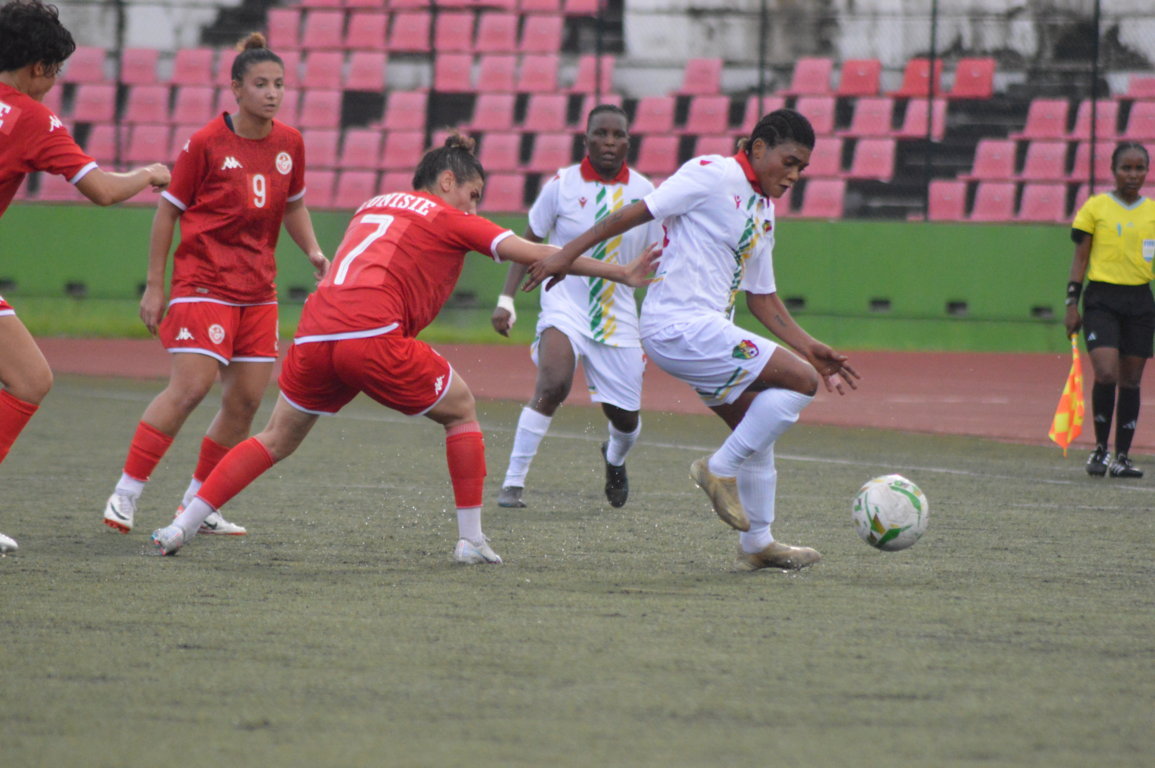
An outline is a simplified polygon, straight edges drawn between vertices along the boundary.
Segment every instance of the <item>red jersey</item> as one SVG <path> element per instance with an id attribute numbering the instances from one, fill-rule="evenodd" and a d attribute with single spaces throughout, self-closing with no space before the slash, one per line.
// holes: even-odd
<path id="1" fill-rule="evenodd" d="M 452 291 L 462 271 L 466 254 L 472 249 L 497 260 L 496 245 L 514 233 L 482 217 L 468 214 L 445 203 L 440 198 L 423 192 L 398 192 L 374 197 L 360 207 L 348 227 L 328 274 L 305 303 L 296 338 L 315 337 L 370 336 L 397 328 L 412 338 L 435 318 Z"/>
<path id="2" fill-rule="evenodd" d="M 171 298 L 211 298 L 241 304 L 274 301 L 276 266 L 274 254 L 287 202 L 303 198 L 305 157 L 300 132 L 275 120 L 267 137 L 257 140 L 240 137 L 231 129 L 223 113 L 193 135 L 179 155 L 172 172 L 172 182 L 161 196 L 180 209 L 180 241 L 174 256 Z"/>
<path id="3" fill-rule="evenodd" d="M 45 171 L 63 176 L 74 185 L 98 164 L 81 149 L 56 115 L 41 103 L 7 84 L 0 83 L 0 217 L 5 212 L 27 174 L 34 171 Z"/>

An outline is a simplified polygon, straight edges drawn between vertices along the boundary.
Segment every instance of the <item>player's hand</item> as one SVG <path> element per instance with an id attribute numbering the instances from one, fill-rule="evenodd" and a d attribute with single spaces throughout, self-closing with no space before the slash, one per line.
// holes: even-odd
<path id="1" fill-rule="evenodd" d="M 644 287 L 650 284 L 654 279 L 653 274 L 659 266 L 658 260 L 663 250 L 656 242 L 647 247 L 643 253 L 626 266 L 626 283 L 632 287 Z"/>
<path id="2" fill-rule="evenodd" d="M 159 192 L 168 186 L 171 181 L 171 174 L 168 168 L 163 164 L 157 162 L 146 167 L 149 177 L 149 182 L 154 192 Z"/>
<path id="3" fill-rule="evenodd" d="M 309 254 L 308 258 L 311 264 L 314 268 L 314 274 L 315 278 L 318 283 L 324 278 L 328 271 L 330 266 L 330 260 L 325 257 L 323 253 L 317 252 L 318 253 Z"/>
<path id="4" fill-rule="evenodd" d="M 564 255 L 564 248 L 529 266 L 527 277 L 521 290 L 528 292 L 534 289 L 548 278 L 550 279 L 545 289 L 549 290 L 564 278 L 573 259 L 577 254 L 572 257 Z"/>
<path id="5" fill-rule="evenodd" d="M 156 336 L 159 325 L 164 316 L 165 302 L 164 289 L 155 287 L 146 287 L 141 299 L 139 314 L 142 321 L 151 335 Z"/>
<path id="6" fill-rule="evenodd" d="M 853 390 L 857 390 L 857 380 L 862 379 L 858 373 L 848 362 L 847 356 L 834 350 L 825 344 L 815 343 L 807 352 L 807 357 L 819 374 L 828 392 L 837 392 L 840 396 L 845 394 L 844 385 Z"/>
<path id="7" fill-rule="evenodd" d="M 1068 337 L 1079 332 L 1082 326 L 1082 318 L 1076 305 L 1069 305 L 1066 309 L 1064 320 L 1065 331 Z"/>
<path id="8" fill-rule="evenodd" d="M 491 323 L 495 331 L 503 336 L 508 337 L 511 329 L 514 323 L 514 316 L 506 309 L 498 306 L 494 311 L 491 317 Z"/>

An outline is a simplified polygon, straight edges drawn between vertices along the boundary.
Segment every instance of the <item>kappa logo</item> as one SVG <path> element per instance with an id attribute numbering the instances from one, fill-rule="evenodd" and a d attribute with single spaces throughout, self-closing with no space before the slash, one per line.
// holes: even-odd
<path id="1" fill-rule="evenodd" d="M 220 344 L 225 339 L 226 333 L 224 328 L 219 324 L 213 324 L 208 329 L 210 341 L 215 344 Z"/>
<path id="2" fill-rule="evenodd" d="M 227 156 L 224 161 L 221 167 L 221 170 L 238 169 L 242 169 L 243 167 L 241 163 L 233 156 Z"/>
<path id="3" fill-rule="evenodd" d="M 64 126 L 61 120 L 54 114 L 50 115 L 49 129 L 49 133 L 53 132 L 59 128 L 63 130 Z"/>
<path id="4" fill-rule="evenodd" d="M 760 350 L 752 340 L 743 340 L 732 349 L 732 357 L 736 359 L 752 359 L 756 357 L 760 354 Z"/>
<path id="5" fill-rule="evenodd" d="M 435 381 L 434 387 L 435 391 L 435 394 L 440 394 L 444 386 L 444 376 L 439 376 Z"/>
<path id="6" fill-rule="evenodd" d="M 178 333 L 175 338 L 176 341 L 194 341 L 194 336 L 187 327 L 181 327 Z"/>

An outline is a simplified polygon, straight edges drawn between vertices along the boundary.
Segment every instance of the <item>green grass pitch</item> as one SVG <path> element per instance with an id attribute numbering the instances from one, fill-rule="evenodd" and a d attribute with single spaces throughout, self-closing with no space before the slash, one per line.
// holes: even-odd
<path id="1" fill-rule="evenodd" d="M 1155 465 L 1139 483 L 1092 480 L 1055 448 L 860 430 L 797 426 L 778 445 L 780 539 L 817 547 L 825 560 L 801 574 L 734 571 L 736 536 L 717 520 L 687 474 L 689 463 L 721 442 L 725 429 L 715 417 L 645 413 L 642 439 L 629 460 L 633 494 L 621 511 L 604 503 L 599 448 L 606 427 L 598 411 L 563 407 L 531 471 L 525 511 L 495 508 L 519 403 L 481 403 L 489 460 L 485 528 L 506 565 L 464 568 L 451 563 L 455 526 L 439 428 L 358 399 L 338 418 L 322 420 L 300 451 L 231 503 L 226 515 L 251 529 L 245 539 L 197 539 L 174 558 L 143 557 L 148 533 L 171 519 L 215 402 L 195 414 L 156 473 L 131 536 L 108 533 L 99 519 L 139 414 L 160 383 L 63 377 L 1 469 L 0 529 L 20 541 L 21 551 L 0 561 L 0 763 L 13 766 L 467 766 L 1142 766 L 1155 754 Z M 909 551 L 882 554 L 861 543 L 850 524 L 850 500 L 866 478 L 893 470 L 915 480 L 931 500 L 929 533 Z"/>

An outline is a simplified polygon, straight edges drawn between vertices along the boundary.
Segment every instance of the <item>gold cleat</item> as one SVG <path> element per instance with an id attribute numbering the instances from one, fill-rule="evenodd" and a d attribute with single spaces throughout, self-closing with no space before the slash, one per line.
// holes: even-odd
<path id="1" fill-rule="evenodd" d="M 690 469 L 690 477 L 708 496 L 718 517 L 729 526 L 740 531 L 749 531 L 750 523 L 739 497 L 736 479 L 716 476 L 708 469 L 708 457 L 704 457 L 692 462 Z"/>
<path id="2" fill-rule="evenodd" d="M 757 553 L 745 553 L 739 546 L 738 555 L 739 562 L 752 570 L 771 568 L 790 570 L 798 570 L 818 562 L 821 558 L 821 554 L 812 548 L 791 546 L 775 541 Z"/>

